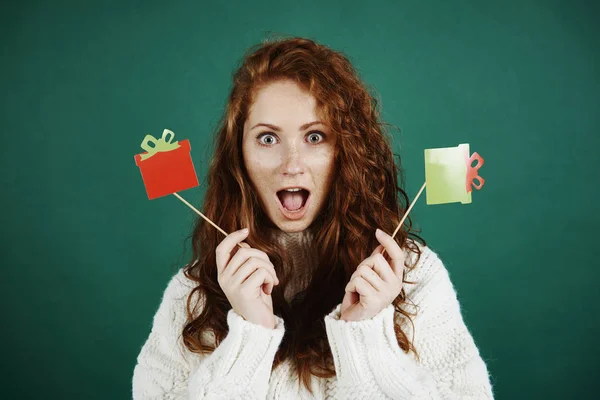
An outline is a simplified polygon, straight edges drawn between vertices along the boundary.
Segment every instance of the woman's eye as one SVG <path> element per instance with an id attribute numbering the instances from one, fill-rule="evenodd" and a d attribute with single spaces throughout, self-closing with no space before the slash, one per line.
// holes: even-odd
<path id="1" fill-rule="evenodd" d="M 273 135 L 265 133 L 258 135 L 259 144 L 265 146 L 271 145 L 275 142 L 275 138 Z M 265 140 L 262 139 L 265 138 Z"/>
<path id="2" fill-rule="evenodd" d="M 319 137 L 324 138 L 324 136 L 322 133 L 318 132 L 313 132 L 309 134 L 308 139 L 309 143 L 314 144 L 316 144 L 320 142 Z"/>

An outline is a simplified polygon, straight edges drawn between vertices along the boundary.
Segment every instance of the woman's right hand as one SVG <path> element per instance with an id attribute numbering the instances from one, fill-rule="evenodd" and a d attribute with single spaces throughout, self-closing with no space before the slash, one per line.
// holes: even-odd
<path id="1" fill-rule="evenodd" d="M 216 259 L 218 274 L 218 282 L 235 312 L 246 320 L 274 330 L 275 322 L 271 293 L 274 286 L 279 283 L 275 270 L 266 253 L 250 247 L 243 242 L 244 248 L 240 248 L 232 255 L 235 247 L 247 237 L 248 233 L 240 230 L 228 235 L 216 248 Z"/>

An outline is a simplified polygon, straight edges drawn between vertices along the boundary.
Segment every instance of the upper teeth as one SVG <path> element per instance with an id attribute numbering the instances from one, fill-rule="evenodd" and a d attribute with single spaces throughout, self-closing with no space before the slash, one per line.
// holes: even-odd
<path id="1" fill-rule="evenodd" d="M 299 191 L 303 189 L 299 188 L 288 188 L 290 189 L 285 189 L 283 190 L 292 191 Z"/>

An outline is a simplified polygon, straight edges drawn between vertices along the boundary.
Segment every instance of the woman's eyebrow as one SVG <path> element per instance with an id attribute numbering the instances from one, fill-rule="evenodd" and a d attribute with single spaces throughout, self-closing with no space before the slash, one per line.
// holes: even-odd
<path id="1" fill-rule="evenodd" d="M 252 130 L 260 126 L 264 126 L 277 132 L 281 131 L 281 128 L 271 124 L 262 123 L 258 123 L 249 130 Z M 299 130 L 305 130 L 307 129 L 311 126 L 317 124 L 324 124 L 320 121 L 314 121 L 300 126 Z"/>

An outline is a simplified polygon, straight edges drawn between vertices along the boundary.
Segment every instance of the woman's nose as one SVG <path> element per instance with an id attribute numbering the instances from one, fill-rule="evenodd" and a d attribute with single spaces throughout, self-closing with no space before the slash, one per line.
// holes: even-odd
<path id="1" fill-rule="evenodd" d="M 283 169 L 283 173 L 287 175 L 294 175 L 299 174 L 304 172 L 305 167 L 302 155 L 298 148 L 294 146 L 290 146 L 286 151 L 284 158 L 282 167 Z"/>

